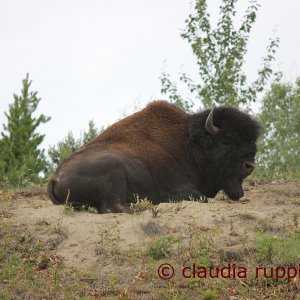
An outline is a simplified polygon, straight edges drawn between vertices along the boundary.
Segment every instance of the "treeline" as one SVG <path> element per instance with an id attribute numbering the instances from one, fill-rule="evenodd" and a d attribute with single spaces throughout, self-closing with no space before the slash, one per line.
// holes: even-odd
<path id="1" fill-rule="evenodd" d="M 238 106 L 253 113 L 252 108 L 254 103 L 259 104 L 260 108 L 259 112 L 256 116 L 264 126 L 265 132 L 259 143 L 259 150 L 257 156 L 258 167 L 252 176 L 268 178 L 300 178 L 300 78 L 293 82 L 284 82 L 282 73 L 273 71 L 272 66 L 279 43 L 279 38 L 271 38 L 261 65 L 257 72 L 257 77 L 253 82 L 249 83 L 243 69 L 247 52 L 247 46 L 251 30 L 255 22 L 259 5 L 257 1 L 250 1 L 241 24 L 235 26 L 236 4 L 237 0 L 223 0 L 220 7 L 219 20 L 215 28 L 211 25 L 207 7 L 208 0 L 196 0 L 193 14 L 189 15 L 186 21 L 186 26 L 181 35 L 183 39 L 189 43 L 196 58 L 196 67 L 198 78 L 193 78 L 185 72 L 180 72 L 179 83 L 184 86 L 188 93 L 182 96 L 176 83 L 172 81 L 169 74 L 165 72 L 160 76 L 161 84 L 161 91 L 170 101 L 188 112 L 194 111 L 194 103 L 200 103 L 203 108 L 211 107 L 213 104 Z M 43 115 L 36 117 L 34 114 L 41 100 L 36 92 L 30 91 L 31 82 L 28 76 L 23 80 L 22 90 L 20 96 L 14 95 L 14 101 L 9 107 L 0 137 L 0 184 L 15 186 L 45 181 L 62 161 L 72 153 L 95 138 L 103 128 L 98 129 L 91 120 L 88 125 L 88 129 L 82 133 L 81 137 L 75 138 L 71 132 L 61 141 L 49 148 L 46 153 L 40 147 L 44 137 L 37 130 L 39 126 L 50 121 L 50 117 Z"/>
<path id="2" fill-rule="evenodd" d="M 71 130 L 63 140 L 59 141 L 56 145 L 50 146 L 46 155 L 45 150 L 40 148 L 45 136 L 38 133 L 38 127 L 48 122 L 51 118 L 42 114 L 37 117 L 35 113 L 41 98 L 38 97 L 38 92 L 30 90 L 32 82 L 27 74 L 26 78 L 22 81 L 22 88 L 20 96 L 13 94 L 14 100 L 5 114 L 7 122 L 3 124 L 0 141 L 0 185 L 11 186 L 24 186 L 30 183 L 42 183 L 49 178 L 60 163 L 72 153 L 95 138 L 101 132 L 96 127 L 93 121 L 89 121 L 87 130 L 82 132 L 80 138 L 75 138 Z"/>
<path id="3" fill-rule="evenodd" d="M 23 86 L 20 96 L 14 95 L 14 101 L 9 107 L 6 117 L 6 122 L 1 133 L 0 146 L 0 185 L 11 186 L 24 186 L 30 183 L 43 183 L 49 178 L 60 163 L 71 154 L 94 139 L 104 128 L 97 129 L 93 121 L 89 121 L 87 130 L 83 131 L 80 137 L 76 138 L 70 131 L 65 138 L 45 151 L 41 146 L 44 136 L 38 133 L 38 127 L 50 121 L 50 117 L 43 115 L 36 117 L 35 112 L 41 99 L 37 97 L 37 92 L 30 91 L 31 82 L 27 76 L 23 81 Z M 263 178 L 300 179 L 300 78 L 293 83 L 274 82 L 269 90 L 264 95 L 260 112 L 257 116 L 264 126 L 264 134 L 259 142 L 259 150 L 257 156 L 258 166 L 253 176 Z"/>

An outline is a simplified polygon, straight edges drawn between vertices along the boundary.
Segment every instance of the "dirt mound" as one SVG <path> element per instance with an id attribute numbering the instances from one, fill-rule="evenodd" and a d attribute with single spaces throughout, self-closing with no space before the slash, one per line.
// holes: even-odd
<path id="1" fill-rule="evenodd" d="M 229 259 L 242 260 L 245 247 L 242 237 L 247 233 L 247 243 L 250 248 L 257 229 L 261 228 L 273 234 L 283 232 L 296 222 L 297 215 L 300 215 L 300 182 L 259 182 L 250 180 L 245 182 L 245 196 L 238 202 L 226 200 L 223 194 L 219 193 L 215 199 L 209 199 L 208 203 L 185 201 L 178 203 L 165 203 L 158 206 L 159 211 L 155 219 L 150 210 L 134 214 L 94 214 L 87 211 L 74 211 L 63 206 L 55 206 L 47 198 L 45 189 L 40 188 L 28 189 L 14 193 L 9 210 L 13 222 L 18 228 L 22 228 L 51 249 L 55 249 L 58 255 L 62 257 L 66 267 L 80 267 L 80 269 L 90 269 L 96 264 L 103 253 L 116 252 L 120 249 L 127 251 L 134 249 L 144 250 L 154 236 L 161 234 L 174 234 L 178 236 L 185 236 L 190 227 L 197 231 L 211 234 L 215 250 L 221 252 Z"/>

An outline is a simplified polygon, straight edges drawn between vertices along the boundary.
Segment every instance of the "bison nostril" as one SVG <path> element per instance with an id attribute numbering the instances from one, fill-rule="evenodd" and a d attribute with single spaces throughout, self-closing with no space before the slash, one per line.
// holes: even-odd
<path id="1" fill-rule="evenodd" d="M 244 166 L 247 172 L 251 173 L 254 169 L 255 167 L 255 163 L 251 162 L 246 162 L 245 161 Z"/>

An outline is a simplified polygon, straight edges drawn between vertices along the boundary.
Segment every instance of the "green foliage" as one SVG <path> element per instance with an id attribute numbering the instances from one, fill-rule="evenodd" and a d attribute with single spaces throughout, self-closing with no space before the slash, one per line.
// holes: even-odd
<path id="1" fill-rule="evenodd" d="M 218 294 L 216 290 L 208 290 L 206 291 L 202 291 L 201 293 L 204 300 L 212 300 L 217 298 L 218 296 Z"/>
<path id="2" fill-rule="evenodd" d="M 169 252 L 171 247 L 172 237 L 168 236 L 163 236 L 151 242 L 150 243 L 146 251 L 147 256 L 151 257 L 156 260 L 158 260 L 164 258 L 168 255 Z"/>
<path id="3" fill-rule="evenodd" d="M 67 136 L 61 141 L 59 141 L 56 145 L 50 146 L 48 152 L 49 159 L 48 168 L 48 172 L 46 172 L 51 174 L 62 161 L 69 156 L 74 152 L 79 149 L 81 145 L 81 141 L 75 139 L 72 132 L 68 132 Z"/>
<path id="4" fill-rule="evenodd" d="M 159 213 L 162 211 L 158 208 L 158 205 L 154 205 L 151 201 L 146 198 L 142 199 L 140 199 L 138 195 L 135 195 L 135 202 L 130 204 L 130 212 L 133 214 L 140 213 L 147 210 L 150 211 L 153 218 L 157 218 Z"/>
<path id="5" fill-rule="evenodd" d="M 212 264 L 212 255 L 213 243 L 212 236 L 208 235 L 204 235 L 197 227 L 190 226 L 187 231 L 187 239 L 188 241 L 187 250 L 189 254 L 190 258 L 190 263 L 195 263 L 198 265 L 211 266 Z"/>
<path id="6" fill-rule="evenodd" d="M 258 71 L 257 79 L 251 84 L 247 84 L 247 77 L 243 71 L 243 67 L 247 50 L 247 46 L 249 39 L 251 30 L 256 20 L 256 15 L 259 5 L 256 0 L 252 0 L 244 15 L 242 22 L 236 29 L 234 25 L 236 13 L 235 6 L 238 0 L 223 0 L 220 6 L 220 16 L 216 28 L 212 28 L 207 9 L 208 0 L 196 0 L 194 8 L 194 14 L 189 15 L 187 20 L 185 29 L 181 35 L 191 46 L 193 53 L 196 57 L 197 61 L 197 69 L 199 77 L 196 82 L 187 74 L 183 72 L 180 73 L 180 81 L 186 85 L 190 93 L 203 104 L 204 107 L 211 107 L 212 103 L 231 105 L 249 105 L 257 100 L 257 95 L 263 91 L 266 84 L 273 72 L 271 66 L 279 42 L 278 38 L 271 39 L 267 49 L 267 54 L 263 60 L 262 66 Z M 167 73 L 163 73 L 160 78 L 162 86 L 161 92 L 168 95 L 171 102 L 176 104 L 184 109 L 189 110 L 192 105 L 183 100 L 178 91 L 176 85 L 172 83 Z"/>
<path id="7" fill-rule="evenodd" d="M 258 248 L 256 254 L 256 260 L 261 263 L 272 263 L 273 258 L 274 254 L 274 245 L 276 241 L 275 237 L 272 236 L 268 234 L 264 233 L 265 234 L 260 234 L 257 239 Z"/>
<path id="8" fill-rule="evenodd" d="M 175 84 L 170 79 L 170 75 L 167 73 L 163 72 L 160 78 L 161 82 L 161 93 L 163 94 L 167 94 L 169 97 L 169 101 L 177 106 L 187 112 L 192 112 L 193 103 L 192 100 L 185 100 L 180 94 Z"/>
<path id="9" fill-rule="evenodd" d="M 300 249 L 300 237 L 299 233 L 294 233 L 286 237 L 276 237 L 267 233 L 259 233 L 256 238 L 256 250 L 255 257 L 258 263 L 264 264 L 271 263 L 276 265 L 291 266 L 298 265 L 300 256 L 299 257 Z"/>
<path id="10" fill-rule="evenodd" d="M 87 210 L 88 212 L 92 214 L 97 214 L 98 212 L 97 208 L 89 206 L 88 205 Z"/>
<path id="11" fill-rule="evenodd" d="M 89 143 L 95 139 L 99 134 L 99 133 L 103 131 L 105 129 L 101 128 L 100 130 L 98 129 L 97 128 L 94 123 L 93 120 L 90 120 L 88 124 L 88 130 L 83 132 L 83 134 L 81 138 L 81 146 L 85 145 Z"/>
<path id="12" fill-rule="evenodd" d="M 135 202 L 131 203 L 130 206 L 130 212 L 133 214 L 137 214 L 147 210 L 151 210 L 153 204 L 150 200 L 146 198 L 142 199 L 137 195 L 135 195 Z"/>
<path id="13" fill-rule="evenodd" d="M 47 122 L 51 119 L 42 114 L 37 117 L 33 116 L 41 100 L 37 95 L 37 92 L 30 91 L 31 81 L 30 82 L 28 73 L 22 83 L 23 85 L 20 96 L 13 94 L 14 102 L 9 105 L 9 112 L 5 114 L 8 123 L 2 125 L 4 130 L 1 134 L 2 138 L 0 141 L 1 152 L 0 157 L 0 180 L 9 185 L 23 185 L 29 182 L 37 182 L 39 179 L 39 173 L 45 170 L 46 165 L 44 151 L 39 149 L 39 145 L 43 142 L 44 136 L 36 132 L 37 128 L 42 124 Z"/>
<path id="14" fill-rule="evenodd" d="M 103 126 L 99 131 L 96 127 L 92 119 L 88 124 L 88 130 L 83 132 L 79 138 L 76 140 L 72 132 L 68 132 L 67 136 L 62 140 L 55 145 L 49 147 L 48 154 L 49 157 L 47 175 L 51 175 L 60 163 L 62 162 L 74 152 L 83 146 L 87 144 L 95 139 L 99 133 L 103 131 Z"/>
<path id="15" fill-rule="evenodd" d="M 273 83 L 270 90 L 263 99 L 261 112 L 258 117 L 265 127 L 265 135 L 260 141 L 259 146 L 259 150 L 257 159 L 259 167 L 256 174 L 263 177 L 282 178 L 300 178 L 300 104 L 300 79 L 297 79 L 295 84 L 283 83 L 277 81 Z"/>

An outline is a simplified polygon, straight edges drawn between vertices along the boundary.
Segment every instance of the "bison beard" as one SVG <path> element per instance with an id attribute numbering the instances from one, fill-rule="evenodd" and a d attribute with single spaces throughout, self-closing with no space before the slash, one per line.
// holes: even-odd
<path id="1" fill-rule="evenodd" d="M 176 201 L 192 198 L 199 198 L 204 195 L 208 197 L 213 197 L 222 189 L 232 200 L 238 200 L 243 196 L 242 181 L 253 171 L 256 151 L 256 141 L 260 132 L 260 127 L 259 123 L 246 114 L 232 107 L 220 107 L 193 114 L 188 114 L 173 105 L 163 101 L 156 101 L 151 103 L 144 109 L 115 123 L 98 136 L 94 141 L 83 147 L 73 154 L 60 165 L 48 185 L 48 193 L 51 200 L 56 204 L 63 204 L 67 198 L 70 203 L 96 207 L 100 213 L 125 211 L 129 203 L 134 201 L 135 194 L 142 198 L 148 197 L 154 204 L 171 200 Z"/>

